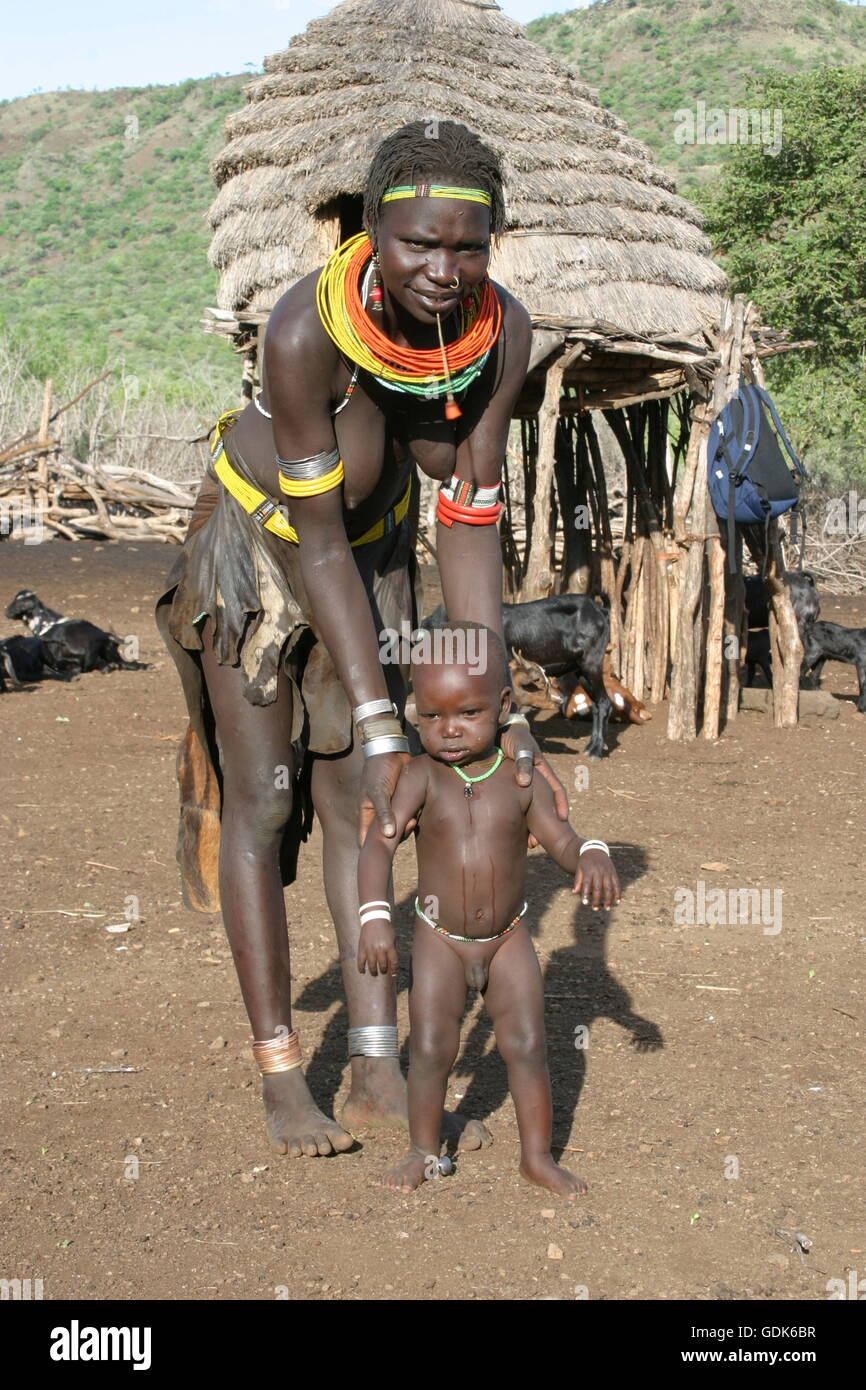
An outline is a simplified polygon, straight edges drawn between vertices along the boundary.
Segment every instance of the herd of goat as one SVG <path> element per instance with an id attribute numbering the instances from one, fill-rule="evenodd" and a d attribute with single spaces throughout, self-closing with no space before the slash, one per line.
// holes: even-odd
<path id="1" fill-rule="evenodd" d="M 503 604 L 503 630 L 509 655 L 516 700 L 522 711 L 552 709 L 570 718 L 592 717 L 592 733 L 586 752 L 591 759 L 603 756 L 610 718 L 641 724 L 651 717 L 645 706 L 612 675 L 609 664 L 609 618 L 607 610 L 587 595 L 564 594 L 521 604 Z M 44 605 L 32 590 L 20 590 L 6 608 L 6 618 L 23 621 L 32 635 L 0 639 L 0 691 L 24 687 L 42 679 L 69 680 L 87 671 L 144 670 L 146 664 L 123 657 L 120 638 L 85 620 L 65 617 Z M 803 572 L 786 575 L 804 651 L 801 673 L 802 686 L 817 686 L 827 659 L 854 665 L 859 683 L 858 711 L 866 714 L 866 629 L 851 629 L 819 619 L 820 603 L 813 575 Z M 750 685 L 758 668 L 772 685 L 767 589 L 760 575 L 745 579 L 748 622 L 747 678 Z M 424 621 L 427 627 L 447 620 L 441 606 Z"/>

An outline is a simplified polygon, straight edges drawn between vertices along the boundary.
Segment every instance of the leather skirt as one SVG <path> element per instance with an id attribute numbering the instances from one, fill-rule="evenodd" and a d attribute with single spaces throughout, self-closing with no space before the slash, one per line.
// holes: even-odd
<path id="1" fill-rule="evenodd" d="M 318 635 L 302 579 L 298 546 L 264 529 L 221 484 L 209 464 L 184 538 L 156 606 L 156 621 L 182 682 L 189 722 L 178 756 L 181 811 L 177 853 L 186 905 L 208 913 L 219 909 L 218 870 L 222 778 L 218 735 L 201 666 L 202 624 L 210 616 L 216 660 L 242 670 L 244 696 L 253 706 L 274 703 L 280 675 L 290 681 L 292 698 L 291 740 L 296 767 L 291 816 L 284 830 L 281 863 L 283 884 L 295 881 L 299 844 L 309 836 L 313 813 L 309 785 L 313 756 L 336 756 L 352 749 L 354 734 L 350 705 L 330 655 Z M 351 550 L 369 597 L 376 630 L 413 631 L 423 610 L 420 577 L 415 551 L 419 496 L 418 478 L 411 461 L 412 491 L 407 515 L 389 534 Z M 391 662 L 383 666 L 390 697 L 402 712 L 408 689 L 408 668 Z M 238 474 L 256 487 L 256 481 L 234 442 L 232 421 L 221 436 L 228 460 Z"/>

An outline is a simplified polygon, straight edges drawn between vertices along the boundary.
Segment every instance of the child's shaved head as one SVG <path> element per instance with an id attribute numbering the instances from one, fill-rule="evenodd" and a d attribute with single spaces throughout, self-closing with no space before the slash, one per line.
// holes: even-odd
<path id="1" fill-rule="evenodd" d="M 458 665 L 466 667 L 474 679 L 487 675 L 498 689 L 509 684 L 509 666 L 505 646 L 497 633 L 483 624 L 470 620 L 454 621 L 444 620 L 421 630 L 425 637 L 413 647 L 411 660 L 413 682 L 419 668 L 426 666 Z"/>

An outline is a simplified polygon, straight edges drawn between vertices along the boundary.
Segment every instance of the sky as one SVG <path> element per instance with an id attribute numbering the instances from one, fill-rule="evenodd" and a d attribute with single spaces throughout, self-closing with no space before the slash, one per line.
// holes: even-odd
<path id="1" fill-rule="evenodd" d="M 4 61 L 0 75 L 0 100 L 24 96 L 38 90 L 47 92 L 71 87 L 89 89 L 171 83 L 210 75 L 258 70 L 264 55 L 285 49 L 289 38 L 334 7 L 335 0 L 146 0 L 41 0 L 21 1 L 3 17 Z M 523 24 L 542 15 L 587 7 L 591 0 L 500 0 L 501 9 L 510 17 Z"/>

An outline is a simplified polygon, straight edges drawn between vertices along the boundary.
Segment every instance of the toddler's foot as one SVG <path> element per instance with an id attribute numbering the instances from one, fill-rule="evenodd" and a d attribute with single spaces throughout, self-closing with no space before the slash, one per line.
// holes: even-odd
<path id="1" fill-rule="evenodd" d="M 281 1153 L 290 1157 L 327 1155 L 348 1150 L 355 1142 L 352 1135 L 320 1110 L 313 1099 L 301 1070 L 297 1068 L 287 1072 L 273 1073 L 263 1077 L 263 1100 L 265 1105 L 268 1136 L 273 1146 Z"/>
<path id="2" fill-rule="evenodd" d="M 588 1184 L 582 1179 L 556 1163 L 549 1153 L 542 1155 L 522 1158 L 519 1167 L 520 1174 L 530 1182 L 548 1189 L 572 1201 L 575 1196 L 586 1194 Z"/>
<path id="3" fill-rule="evenodd" d="M 416 1190 L 424 1181 L 437 1176 L 438 1155 L 422 1153 L 411 1147 L 405 1158 L 392 1167 L 385 1175 L 381 1185 L 406 1193 Z"/>

